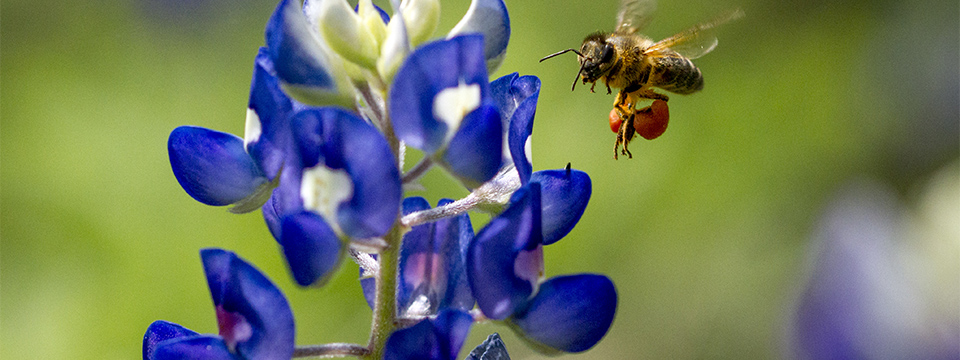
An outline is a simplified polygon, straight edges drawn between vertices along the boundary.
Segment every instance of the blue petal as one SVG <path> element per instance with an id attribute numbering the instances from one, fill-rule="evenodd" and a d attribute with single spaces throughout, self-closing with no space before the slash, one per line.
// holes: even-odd
<path id="1" fill-rule="evenodd" d="M 304 211 L 299 213 L 285 216 L 282 221 L 282 236 L 280 241 L 285 257 L 296 282 L 301 286 L 322 286 L 339 267 L 344 254 L 344 247 L 337 235 L 321 217 L 309 211 Z"/>
<path id="2" fill-rule="evenodd" d="M 498 111 L 491 105 L 482 105 L 464 118 L 459 130 L 451 140 L 449 146 L 443 155 L 443 160 L 441 164 L 469 188 L 475 188 L 494 177 L 502 165 L 502 129 Z"/>
<path id="3" fill-rule="evenodd" d="M 451 31 L 449 36 L 471 33 L 481 33 L 485 40 L 484 55 L 489 73 L 495 71 L 500 65 L 505 55 L 510 35 L 510 21 L 506 6 L 503 0 L 473 0 L 470 7 L 465 15 Z"/>
<path id="4" fill-rule="evenodd" d="M 266 223 L 271 233 L 278 242 L 281 240 L 281 221 L 283 216 L 301 211 L 303 208 L 302 198 L 300 194 L 301 176 L 301 169 L 297 166 L 285 166 L 281 172 L 279 186 L 273 190 L 272 195 L 261 208 Z"/>
<path id="5" fill-rule="evenodd" d="M 454 360 L 465 340 L 473 321 L 472 317 L 466 312 L 455 310 L 442 310 L 435 319 L 425 319 L 410 327 L 396 331 L 389 337 L 385 346 L 383 360 Z"/>
<path id="6" fill-rule="evenodd" d="M 467 212 L 460 215 L 435 222 L 435 231 L 436 243 L 442 244 L 438 251 L 445 254 L 448 263 L 446 271 L 447 280 L 446 291 L 440 303 L 440 308 L 453 308 L 468 311 L 474 307 L 475 301 L 471 292 L 466 274 L 466 253 L 470 242 L 474 236 L 471 222 Z M 449 199 L 441 199 L 437 206 L 444 206 L 454 201 Z"/>
<path id="7" fill-rule="evenodd" d="M 294 136 L 291 118 L 296 111 L 307 106 L 290 99 L 280 87 L 275 74 L 273 61 L 269 58 L 265 48 L 261 48 L 256 60 L 250 94 L 246 141 L 248 151 L 268 177 L 273 178 L 279 174 L 279 184 L 263 209 L 265 218 L 272 234 L 279 240 L 280 225 L 279 220 L 282 216 L 302 209 L 302 202 L 300 198 L 301 162 Z M 255 126 L 250 126 L 253 121 Z"/>
<path id="8" fill-rule="evenodd" d="M 387 340 L 384 350 L 383 360 L 432 360 L 441 359 L 440 341 L 437 336 L 433 326 L 429 319 L 425 319 L 412 326 L 407 328 L 398 330 L 392 333 Z"/>
<path id="9" fill-rule="evenodd" d="M 384 24 L 388 24 L 390 20 L 389 14 L 384 10 L 378 6 L 377 5 L 373 5 L 383 21 Z M 358 12 L 359 10 L 359 2 L 358 4 L 354 6 L 354 12 Z M 308 1 L 310 0 L 305 0 Z"/>
<path id="10" fill-rule="evenodd" d="M 148 328 L 143 338 L 142 351 L 143 359 L 152 359 L 152 355 L 154 351 L 159 343 L 167 340 L 195 336 L 199 334 L 180 325 L 162 320 L 159 320 L 152 323 Z"/>
<path id="11" fill-rule="evenodd" d="M 295 332 L 293 314 L 286 299 L 276 286 L 254 267 L 231 252 L 218 249 L 203 249 L 201 255 L 208 283 L 217 313 L 218 323 L 223 341 L 240 356 L 247 359 L 290 359 L 293 353 Z"/>
<path id="12" fill-rule="evenodd" d="M 168 141 L 168 150 L 170 162 L 175 176 L 180 184 L 189 195 L 204 204 L 218 206 L 231 204 L 239 201 L 254 193 L 257 188 L 268 181 L 244 149 L 242 140 L 234 135 L 198 127 L 182 126 L 173 130 Z"/>
<path id="13" fill-rule="evenodd" d="M 441 346 L 441 355 L 445 356 L 441 359 L 448 359 L 455 360 L 466 339 L 473 321 L 473 317 L 465 311 L 446 309 L 439 312 L 436 318 L 432 320 L 436 332 Z"/>
<path id="14" fill-rule="evenodd" d="M 504 343 L 498 333 L 493 333 L 484 341 L 473 350 L 470 353 L 465 360 L 509 360 L 510 358 Z"/>
<path id="15" fill-rule="evenodd" d="M 345 170 L 353 182 L 352 198 L 339 205 L 336 220 L 345 233 L 355 238 L 367 238 L 381 236 L 392 227 L 399 213 L 401 198 L 400 174 L 394 155 L 382 134 L 374 127 L 353 114 L 336 108 L 316 108 L 299 112 L 294 120 L 297 128 L 301 130 L 298 140 L 305 167 L 310 167 L 322 161 L 327 168 Z"/>
<path id="16" fill-rule="evenodd" d="M 617 294 L 613 282 L 605 276 L 589 274 L 574 275 L 555 277 L 541 284 L 539 291 L 526 307 L 513 316 L 509 321 L 510 325 L 538 350 L 549 353 L 558 351 L 571 352 L 582 352 L 594 346 L 607 333 L 615 316 L 617 305 Z"/>
<path id="17" fill-rule="evenodd" d="M 568 168 L 559 170 L 545 170 L 536 172 L 530 177 L 530 182 L 540 184 L 542 191 L 542 199 L 541 208 L 542 214 L 543 244 L 548 245 L 558 241 L 569 233 L 575 226 L 584 212 L 591 196 L 592 188 L 590 177 L 584 172 L 577 170 L 573 170 Z"/>
<path id="18" fill-rule="evenodd" d="M 403 215 L 408 215 L 415 212 L 431 209 L 428 201 L 422 197 L 409 197 L 404 199 L 401 205 Z M 419 225 L 412 228 L 415 229 L 422 228 Z"/>
<path id="19" fill-rule="evenodd" d="M 150 357 L 144 358 L 151 360 L 239 360 L 229 350 L 227 346 L 221 338 L 209 335 L 201 335 L 165 341 L 158 344 L 156 350 L 152 353 Z"/>
<path id="20" fill-rule="evenodd" d="M 314 34 L 298 0 L 281 0 L 266 27 L 266 43 L 271 57 L 276 65 L 277 76 L 285 82 L 292 85 L 331 90 L 337 89 L 333 78 L 329 72 L 329 63 L 320 43 L 319 34 Z"/>
<path id="21" fill-rule="evenodd" d="M 517 72 L 500 78 L 491 83 L 491 96 L 497 105 L 499 109 L 507 131 L 507 138 L 510 158 L 517 168 L 522 184 L 527 184 L 532 170 L 532 165 L 526 153 L 526 144 L 532 133 L 535 113 L 539 94 L 540 82 L 536 76 L 526 76 L 518 77 Z"/>
<path id="22" fill-rule="evenodd" d="M 542 235 L 540 213 L 540 190 L 538 184 L 531 184 L 516 191 L 512 204 L 502 213 L 491 221 L 479 232 L 471 243 L 467 255 L 467 274 L 473 294 L 481 311 L 489 318 L 499 320 L 506 318 L 523 306 L 534 291 L 540 275 L 537 271 L 542 271 L 542 252 L 539 252 Z M 520 264 L 535 259 L 538 255 L 541 266 L 538 270 L 536 264 Z"/>
<path id="23" fill-rule="evenodd" d="M 281 213 L 276 205 L 277 197 L 272 195 L 261 208 L 264 219 L 268 229 L 276 240 L 280 242 L 281 234 Z"/>
<path id="24" fill-rule="evenodd" d="M 389 111 L 396 135 L 408 145 L 431 154 L 442 148 L 448 132 L 448 125 L 434 116 L 434 102 L 437 95 L 443 90 L 461 85 L 476 85 L 480 87 L 481 100 L 488 97 L 487 73 L 482 55 L 483 49 L 483 38 L 478 35 L 467 35 L 433 42 L 423 45 L 410 55 L 400 67 L 389 92 Z"/>
<path id="25" fill-rule="evenodd" d="M 412 227 L 403 237 L 399 263 L 399 279 L 397 300 L 399 311 L 404 312 L 419 295 L 427 295 L 433 275 L 436 258 L 433 254 L 433 223 L 427 223 Z M 407 215 L 413 212 L 425 210 L 430 208 L 429 202 L 421 197 L 410 197 L 404 199 L 402 205 L 403 215 Z M 436 304 L 432 300 L 431 304 Z"/>
<path id="26" fill-rule="evenodd" d="M 513 73 L 501 77 L 491 82 L 490 87 L 491 97 L 496 104 L 506 124 L 513 118 L 515 112 L 521 107 L 523 103 L 529 100 L 536 104 L 539 94 L 541 84 L 539 78 L 531 75 L 519 76 L 518 73 Z M 532 117 L 532 114 L 528 115 L 523 115 Z"/>
<path id="27" fill-rule="evenodd" d="M 472 231 L 467 224 L 469 235 L 465 234 L 463 222 L 469 224 L 469 218 L 466 213 L 457 216 L 443 219 L 435 222 L 416 226 L 404 235 L 400 259 L 400 283 L 398 293 L 398 303 L 400 311 L 406 311 L 416 302 L 426 299 L 428 307 L 414 310 L 434 315 L 441 308 L 455 308 L 463 310 L 470 310 L 474 303 L 465 274 L 463 247 L 462 243 L 472 239 Z M 416 197 L 404 199 L 404 214 L 429 209 L 429 204 L 422 198 Z M 438 206 L 453 202 L 444 199 Z M 470 236 L 464 240 L 465 235 Z"/>
<path id="28" fill-rule="evenodd" d="M 275 67 L 265 47 L 260 49 L 256 58 L 251 84 L 248 107 L 255 117 L 251 119 L 249 113 L 247 121 L 246 148 L 251 155 L 258 163 L 262 171 L 271 179 L 278 173 L 285 163 L 295 162 L 293 153 L 294 145 L 292 132 L 289 119 L 295 108 L 304 106 L 291 100 L 281 88 L 276 77 Z M 251 134 L 251 125 L 258 130 Z M 252 120 L 257 123 L 251 124 Z"/>

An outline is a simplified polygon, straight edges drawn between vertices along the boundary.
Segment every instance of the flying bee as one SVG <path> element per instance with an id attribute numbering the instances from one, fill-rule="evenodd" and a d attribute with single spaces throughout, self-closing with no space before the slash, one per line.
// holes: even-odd
<path id="1" fill-rule="evenodd" d="M 619 89 L 610 115 L 611 127 L 618 127 L 614 156 L 618 159 L 618 149 L 623 146 L 621 154 L 632 156 L 627 147 L 637 130 L 642 127 L 651 128 L 650 124 L 656 124 L 657 131 L 649 131 L 644 137 L 650 139 L 656 138 L 665 130 L 668 119 L 666 104 L 670 97 L 652 90 L 656 88 L 683 95 L 697 92 L 704 87 L 702 72 L 690 61 L 711 52 L 717 46 L 717 40 L 710 30 L 721 24 L 744 16 L 741 10 L 731 11 L 660 41 L 656 42 L 637 33 L 649 20 L 654 4 L 652 0 L 621 0 L 616 27 L 613 33 L 599 32 L 587 35 L 579 51 L 571 48 L 543 57 L 541 61 L 569 52 L 577 53 L 580 67 L 571 89 L 575 89 L 578 80 L 584 84 L 591 83 L 591 92 L 593 92 L 597 81 L 603 81 L 609 95 L 612 87 Z M 651 110 L 649 106 L 638 111 L 635 107 L 638 101 L 643 99 L 651 99 L 664 102 L 656 104 L 657 109 Z M 639 111 L 642 119 L 637 117 Z"/>

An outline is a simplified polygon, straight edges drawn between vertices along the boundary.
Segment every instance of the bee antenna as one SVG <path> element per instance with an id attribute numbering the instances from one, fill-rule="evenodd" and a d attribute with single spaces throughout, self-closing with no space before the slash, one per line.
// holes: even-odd
<path id="1" fill-rule="evenodd" d="M 541 62 L 545 60 L 568 52 L 573 52 L 579 56 L 583 55 L 578 51 L 575 49 L 571 48 L 569 49 L 563 50 L 553 54 L 547 56 L 539 60 L 539 62 Z"/>
<path id="2" fill-rule="evenodd" d="M 578 72 L 571 88 L 571 91 L 574 91 L 578 80 L 579 80 L 584 67 L 582 63 Z"/>

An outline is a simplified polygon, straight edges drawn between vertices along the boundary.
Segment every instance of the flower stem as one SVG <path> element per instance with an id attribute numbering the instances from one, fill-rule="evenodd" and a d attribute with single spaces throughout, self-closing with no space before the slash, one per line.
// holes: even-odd
<path id="1" fill-rule="evenodd" d="M 364 355 L 362 359 L 377 360 L 382 359 L 384 352 L 384 347 L 388 337 L 396 328 L 397 311 L 396 306 L 396 297 L 401 239 L 402 237 L 401 225 L 398 220 L 391 230 L 384 238 L 388 246 L 379 253 L 378 257 L 380 264 L 380 269 L 377 275 L 376 292 L 370 342 L 369 346 L 370 352 Z"/>
<path id="2" fill-rule="evenodd" d="M 411 227 L 459 215 L 468 211 L 477 206 L 479 198 L 473 194 L 470 194 L 464 198 L 453 202 L 446 205 L 411 213 L 405 216 L 401 220 L 402 224 L 407 227 Z"/>
<path id="3" fill-rule="evenodd" d="M 403 174 L 402 179 L 401 178 L 403 184 L 408 184 L 412 182 L 416 181 L 425 174 L 428 170 L 432 168 L 433 162 L 430 158 L 425 156 L 424 158 L 411 169 L 407 173 Z"/>
<path id="4" fill-rule="evenodd" d="M 311 346 L 297 347 L 294 351 L 293 358 L 312 357 L 342 357 L 351 356 L 360 357 L 369 353 L 368 349 L 358 344 L 340 343 L 329 343 L 331 344 L 326 344 Z"/>

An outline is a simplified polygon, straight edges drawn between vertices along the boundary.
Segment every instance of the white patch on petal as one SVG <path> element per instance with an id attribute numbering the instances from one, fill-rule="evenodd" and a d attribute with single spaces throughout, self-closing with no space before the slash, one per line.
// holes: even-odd
<path id="1" fill-rule="evenodd" d="M 502 300 L 497 302 L 493 307 L 493 313 L 498 314 L 502 313 L 506 311 L 510 304 L 509 300 L 508 299 L 504 299 Z"/>
<path id="2" fill-rule="evenodd" d="M 256 112 L 252 109 L 248 108 L 247 111 L 245 124 L 244 143 L 245 150 L 250 151 L 246 148 L 252 143 L 258 141 L 261 135 L 262 131 L 261 123 L 259 117 Z"/>
<path id="3" fill-rule="evenodd" d="M 426 316 L 431 315 L 430 313 L 431 305 L 430 301 L 426 296 L 421 294 L 411 303 L 404 313 L 405 316 Z"/>
<path id="4" fill-rule="evenodd" d="M 451 138 L 458 128 L 464 117 L 471 112 L 479 107 L 481 99 L 481 90 L 479 84 L 466 84 L 461 82 L 458 86 L 444 89 L 438 93 L 434 99 L 433 108 L 433 116 L 446 123 L 448 127 L 447 140 Z"/>
<path id="5" fill-rule="evenodd" d="M 352 197 L 353 187 L 352 181 L 345 171 L 329 169 L 321 163 L 312 168 L 304 169 L 301 186 L 301 196 L 305 209 L 311 210 L 321 215 L 337 233 L 341 233 L 336 216 L 337 209 L 341 203 L 348 200 Z"/>
<path id="6" fill-rule="evenodd" d="M 525 155 L 526 157 L 528 162 L 532 164 L 533 161 L 532 156 L 532 136 L 528 136 L 526 139 L 524 146 Z"/>
<path id="7" fill-rule="evenodd" d="M 398 148 L 399 156 L 398 155 L 399 162 L 399 169 L 403 169 L 404 168 L 405 156 L 406 149 L 405 142 L 401 140 L 399 143 L 399 150 Z"/>
<path id="8" fill-rule="evenodd" d="M 510 133 L 509 128 L 509 124 L 504 124 L 504 129 L 502 142 L 503 154 L 503 160 L 504 164 L 513 163 L 512 157 L 510 149 L 509 138 Z"/>

